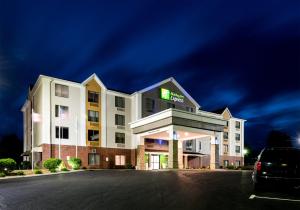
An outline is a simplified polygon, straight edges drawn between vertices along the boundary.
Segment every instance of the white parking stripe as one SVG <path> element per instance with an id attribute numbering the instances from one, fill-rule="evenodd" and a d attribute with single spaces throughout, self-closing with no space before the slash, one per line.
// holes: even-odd
<path id="1" fill-rule="evenodd" d="M 274 197 L 270 197 L 258 196 L 253 194 L 248 198 L 251 199 L 257 198 L 259 199 L 263 199 L 276 200 L 285 201 L 300 202 L 300 200 L 293 199 L 279 198 Z"/>

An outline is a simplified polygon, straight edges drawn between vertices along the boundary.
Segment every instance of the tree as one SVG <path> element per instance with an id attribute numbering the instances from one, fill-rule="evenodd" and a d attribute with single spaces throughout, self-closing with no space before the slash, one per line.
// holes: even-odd
<path id="1" fill-rule="evenodd" d="M 277 130 L 273 130 L 269 132 L 267 139 L 267 146 L 270 147 L 292 147 L 292 143 L 291 138 L 287 133 L 280 131 Z"/>
<path id="2" fill-rule="evenodd" d="M 11 135 L 5 135 L 0 138 L 0 158 L 10 158 L 14 159 L 17 163 L 20 163 L 22 160 L 21 155 L 23 150 L 23 146 L 22 143 L 18 137 L 14 134 L 9 134 Z"/>

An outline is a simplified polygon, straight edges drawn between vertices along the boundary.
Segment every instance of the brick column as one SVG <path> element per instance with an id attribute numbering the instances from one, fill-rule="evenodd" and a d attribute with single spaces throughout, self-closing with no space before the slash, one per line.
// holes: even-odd
<path id="1" fill-rule="evenodd" d="M 184 168 L 187 169 L 188 167 L 188 156 L 186 154 L 184 157 L 184 164 L 185 162 Z"/>
<path id="2" fill-rule="evenodd" d="M 145 153 L 145 149 L 144 145 L 138 145 L 137 148 L 137 169 L 141 170 L 145 170 L 145 159 L 144 161 Z"/>
<path id="3" fill-rule="evenodd" d="M 168 168 L 173 169 L 177 169 L 178 167 L 178 141 L 176 140 L 169 140 L 169 147 L 168 164 Z"/>

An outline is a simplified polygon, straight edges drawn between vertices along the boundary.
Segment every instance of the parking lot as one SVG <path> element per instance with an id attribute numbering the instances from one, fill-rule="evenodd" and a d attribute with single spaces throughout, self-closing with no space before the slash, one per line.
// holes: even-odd
<path id="1" fill-rule="evenodd" d="M 275 191 L 258 193 L 253 191 L 251 180 L 251 172 L 247 171 L 153 171 L 115 170 L 99 170 L 97 171 L 86 171 L 75 173 L 36 177 L 5 180 L 0 180 L 0 209 L 115 209 L 211 209 L 300 209 L 300 201 L 299 190 L 282 192 Z"/>

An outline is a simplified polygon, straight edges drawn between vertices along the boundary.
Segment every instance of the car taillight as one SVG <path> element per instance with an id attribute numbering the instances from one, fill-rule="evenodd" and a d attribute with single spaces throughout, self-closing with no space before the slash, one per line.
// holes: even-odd
<path id="1" fill-rule="evenodd" d="M 257 162 L 256 167 L 257 172 L 261 172 L 261 162 Z"/>

